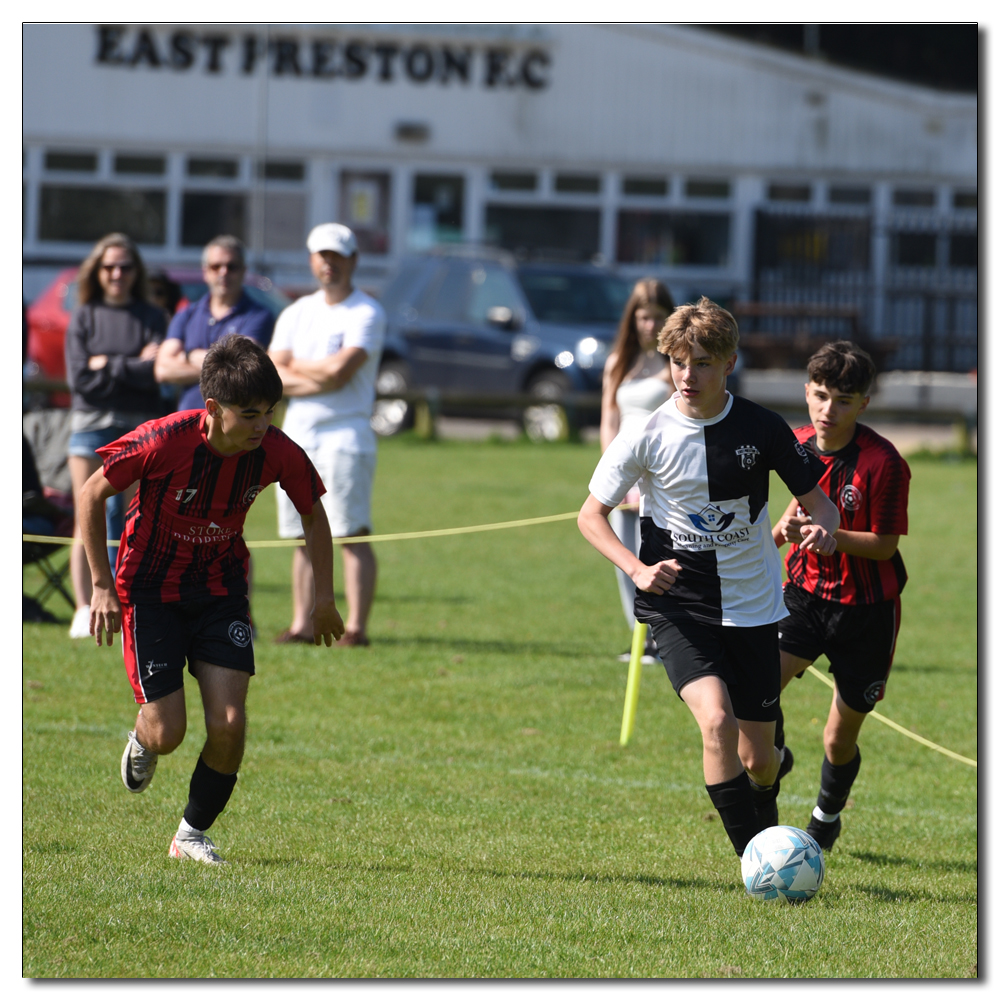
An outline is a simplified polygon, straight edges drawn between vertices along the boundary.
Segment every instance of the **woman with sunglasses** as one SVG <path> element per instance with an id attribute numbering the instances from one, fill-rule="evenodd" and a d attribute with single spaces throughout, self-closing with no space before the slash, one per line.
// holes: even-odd
<path id="1" fill-rule="evenodd" d="M 146 301 L 147 274 L 135 243 L 125 234 L 112 233 L 100 239 L 78 270 L 78 304 L 70 320 L 65 342 L 67 379 L 72 393 L 71 432 L 68 461 L 76 508 L 84 482 L 103 464 L 96 450 L 164 412 L 159 389 L 154 376 L 154 361 L 166 331 L 167 318 L 162 309 Z M 71 575 L 77 606 L 69 636 L 80 639 L 89 635 L 91 577 L 83 546 L 75 543 L 71 555 Z M 132 498 L 128 490 L 107 505 L 108 539 L 120 539 L 123 528 L 123 511 Z M 79 524 L 74 525 L 74 537 L 80 538 Z M 114 566 L 117 550 L 109 551 Z"/>

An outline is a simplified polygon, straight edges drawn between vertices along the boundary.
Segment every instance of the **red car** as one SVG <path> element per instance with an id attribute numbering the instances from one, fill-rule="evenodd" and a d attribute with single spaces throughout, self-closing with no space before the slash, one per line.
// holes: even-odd
<path id="1" fill-rule="evenodd" d="M 69 268 L 62 271 L 27 309 L 28 338 L 27 351 L 29 370 L 35 377 L 63 382 L 66 376 L 64 346 L 70 315 L 77 302 L 77 268 Z M 267 278 L 248 272 L 243 286 L 251 298 L 264 305 L 276 316 L 292 301 Z M 182 294 L 178 310 L 207 293 L 207 287 L 202 278 L 200 270 L 167 268 L 165 272 L 170 279 L 180 285 Z M 51 406 L 68 406 L 70 401 L 67 393 L 54 393 L 51 398 Z"/>

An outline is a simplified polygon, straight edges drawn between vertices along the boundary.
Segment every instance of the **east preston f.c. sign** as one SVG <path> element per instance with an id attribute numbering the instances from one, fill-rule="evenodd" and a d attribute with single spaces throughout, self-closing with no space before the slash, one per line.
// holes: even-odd
<path id="1" fill-rule="evenodd" d="M 100 66 L 187 72 L 198 70 L 210 74 L 234 72 L 250 76 L 264 67 L 271 75 L 306 79 L 359 81 L 367 77 L 382 82 L 406 81 L 413 84 L 476 85 L 488 88 L 523 88 L 534 92 L 548 87 L 551 54 L 536 46 L 480 46 L 469 44 L 416 42 L 409 44 L 350 37 L 312 37 L 305 39 L 282 33 L 268 34 L 212 32 L 197 32 L 186 28 L 170 31 L 148 27 L 134 28 L 118 25 L 97 25 L 95 62 Z"/>

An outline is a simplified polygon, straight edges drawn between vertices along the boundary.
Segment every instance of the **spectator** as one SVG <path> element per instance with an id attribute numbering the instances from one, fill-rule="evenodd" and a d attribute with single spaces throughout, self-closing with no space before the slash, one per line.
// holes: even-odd
<path id="1" fill-rule="evenodd" d="M 602 454 L 625 424 L 639 423 L 670 398 L 674 391 L 667 360 L 657 349 L 657 335 L 675 306 L 667 287 L 653 278 L 644 278 L 636 283 L 623 311 L 616 337 L 604 367 L 600 431 L 600 442 Z M 610 512 L 609 522 L 618 538 L 634 555 L 638 555 L 641 542 L 639 526 L 639 489 L 637 485 L 628 492 L 622 506 Z M 617 565 L 615 569 L 625 619 L 630 632 L 634 626 L 633 608 L 635 597 L 635 584 Z M 651 631 L 648 635 L 642 662 L 652 664 L 655 652 Z M 629 662 L 630 649 L 619 656 L 621 662 Z"/>
<path id="2" fill-rule="evenodd" d="M 72 314 L 66 336 L 66 373 L 72 394 L 69 463 L 75 509 L 79 507 L 79 493 L 88 477 L 102 465 L 96 450 L 163 412 L 154 372 L 155 359 L 167 328 L 164 311 L 147 301 L 146 272 L 136 245 L 126 234 L 111 233 L 100 240 L 82 264 L 78 276 L 79 305 Z M 71 575 L 77 606 L 69 633 L 72 638 L 88 637 L 92 583 L 86 556 L 81 544 L 74 544 L 71 555 Z M 123 529 L 123 512 L 135 490 L 127 490 L 106 507 L 108 539 L 120 539 Z M 74 525 L 74 538 L 80 538 L 79 522 Z"/>
<path id="3" fill-rule="evenodd" d="M 181 286 L 176 282 L 162 269 L 158 268 L 147 273 L 147 296 L 149 301 L 163 309 L 169 319 L 173 318 L 184 298 Z"/>
<path id="4" fill-rule="evenodd" d="M 329 491 L 322 498 L 334 537 L 354 537 L 371 533 L 371 492 L 376 460 L 376 439 L 370 423 L 375 397 L 375 385 L 387 322 L 381 304 L 351 284 L 358 258 L 356 238 L 349 228 L 332 222 L 314 227 L 307 240 L 312 272 L 321 289 L 292 303 L 278 318 L 270 353 L 281 376 L 286 396 L 291 397 L 283 430 L 305 450 Z M 349 615 L 340 646 L 368 646 L 367 622 L 374 596 L 377 570 L 373 551 L 367 542 L 355 541 L 343 545 L 345 589 Z M 294 550 L 292 573 L 293 616 L 290 626 L 275 642 L 312 642 L 309 614 L 313 603 L 313 571 L 303 547 Z M 278 489 L 279 535 L 284 538 L 302 537 L 302 529 L 290 498 Z"/>
<path id="5" fill-rule="evenodd" d="M 171 321 L 165 342 L 156 362 L 156 380 L 179 387 L 183 390 L 176 406 L 177 410 L 200 409 L 205 406 L 198 385 L 202 365 L 207 349 L 225 334 L 240 333 L 254 340 L 266 349 L 270 343 L 275 320 L 267 308 L 256 303 L 243 291 L 243 280 L 246 269 L 244 245 L 236 236 L 222 235 L 211 240 L 202 251 L 202 273 L 209 290 L 201 299 L 178 312 Z"/>

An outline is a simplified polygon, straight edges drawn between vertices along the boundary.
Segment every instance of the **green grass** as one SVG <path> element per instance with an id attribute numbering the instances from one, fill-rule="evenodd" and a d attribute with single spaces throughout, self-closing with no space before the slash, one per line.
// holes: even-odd
<path id="1" fill-rule="evenodd" d="M 805 907 L 761 905 L 744 895 L 737 862 L 705 793 L 697 728 L 660 670 L 646 669 L 633 742 L 618 746 L 626 670 L 614 658 L 628 643 L 612 570 L 568 521 L 522 529 L 378 545 L 379 591 L 367 651 L 275 647 L 268 640 L 289 622 L 288 550 L 259 550 L 255 562 L 258 675 L 251 686 L 248 753 L 232 802 L 211 832 L 230 865 L 219 871 L 166 858 L 203 735 L 196 689 L 189 686 L 190 733 L 143 796 L 122 790 L 117 764 L 135 713 L 117 645 L 113 652 L 67 639 L 64 626 L 25 625 L 23 682 L 23 975 L 31 977 L 967 977 L 977 975 L 977 772 L 870 720 L 862 733 L 864 762 L 821 893 Z M 909 534 L 901 546 L 910 572 L 897 657 L 882 713 L 910 730 L 968 757 L 977 758 L 976 466 L 973 462 L 914 461 Z M 594 446 L 438 443 L 401 439 L 382 442 L 375 494 L 375 528 L 381 533 L 516 519 L 570 511 L 581 504 L 598 451 Z M 782 821 L 805 826 L 816 792 L 829 690 L 808 673 L 785 697 L 786 730 L 798 762 L 782 789 Z M 251 512 L 248 539 L 276 537 L 273 491 L 265 491 Z M 771 508 L 783 509 L 785 493 L 775 489 Z"/>

